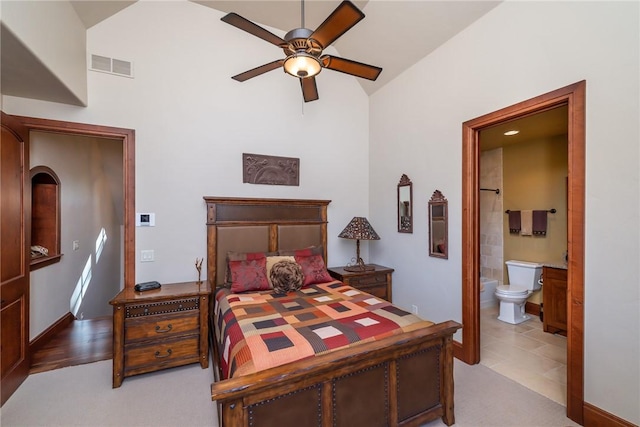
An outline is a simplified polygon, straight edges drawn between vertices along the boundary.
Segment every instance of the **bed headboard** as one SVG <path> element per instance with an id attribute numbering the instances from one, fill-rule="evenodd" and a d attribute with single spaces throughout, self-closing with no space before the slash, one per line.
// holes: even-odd
<path id="1" fill-rule="evenodd" d="M 280 250 L 291 250 L 322 245 L 325 264 L 327 259 L 327 207 L 331 200 L 282 199 L 212 197 L 204 197 L 207 207 L 207 280 L 213 288 L 225 282 L 226 258 L 227 252 L 272 252 Z"/>

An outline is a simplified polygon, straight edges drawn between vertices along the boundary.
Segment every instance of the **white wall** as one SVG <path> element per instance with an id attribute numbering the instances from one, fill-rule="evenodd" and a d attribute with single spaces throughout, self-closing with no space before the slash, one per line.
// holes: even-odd
<path id="1" fill-rule="evenodd" d="M 87 90 L 85 38 L 86 31 L 83 24 L 77 15 L 70 2 L 66 1 L 3 1 L 1 5 L 2 21 L 20 41 L 28 47 L 46 66 L 53 75 L 63 83 L 58 90 L 63 92 L 70 91 L 69 99 L 73 99 L 79 106 L 87 103 Z M 34 70 L 24 70 L 28 74 Z"/>
<path id="2" fill-rule="evenodd" d="M 71 311 L 76 317 L 93 318 L 112 314 L 108 302 L 120 289 L 123 279 L 123 273 L 120 263 L 122 248 L 120 228 L 123 223 L 122 210 L 122 145 L 119 141 L 37 132 L 32 132 L 30 136 L 30 168 L 41 165 L 50 167 L 60 179 L 61 199 L 61 251 L 63 255 L 59 262 L 32 272 L 30 283 L 31 301 L 30 320 L 30 340 L 35 337 L 59 319 Z M 107 238 L 100 251 L 96 251 L 96 241 L 103 228 Z M 82 287 L 82 297 L 77 307 L 72 307 L 70 301 L 75 298 Z M 79 250 L 73 250 L 73 241 L 79 241 Z"/>
<path id="3" fill-rule="evenodd" d="M 3 105 L 6 113 L 136 129 L 136 211 L 156 213 L 156 226 L 136 229 L 136 282 L 155 280 L 165 283 L 196 279 L 194 260 L 206 256 L 206 209 L 202 196 L 221 196 L 330 199 L 328 233 L 329 265 L 343 265 L 355 255 L 355 242 L 336 237 L 352 217 L 368 215 L 368 98 L 354 77 L 326 70 L 317 77 L 320 100 L 303 105 L 299 81 L 276 70 L 243 83 L 232 80 L 231 76 L 282 57 L 282 50 L 220 21 L 221 12 L 190 2 L 138 2 L 90 29 L 87 38 L 88 52 L 133 61 L 135 78 L 131 79 L 89 71 L 89 106 L 85 108 L 4 96 Z M 300 158 L 300 186 L 277 186 L 242 184 L 242 152 Z M 140 250 L 155 250 L 155 262 L 139 263 Z M 367 254 L 367 245 L 363 244 L 363 255 Z"/>
<path id="4" fill-rule="evenodd" d="M 372 246 L 372 256 L 377 263 L 394 266 L 394 300 L 402 305 L 417 304 L 421 313 L 434 320 L 461 319 L 461 207 L 462 189 L 461 126 L 463 122 L 585 79 L 587 84 L 586 153 L 585 381 L 585 401 L 633 423 L 640 423 L 639 312 L 639 181 L 639 2 L 505 2 L 372 96 L 370 115 L 370 168 L 378 172 L 370 176 L 371 220 L 385 237 L 384 244 Z M 427 202 L 435 188 L 441 190 L 449 202 L 449 257 L 447 261 L 428 257 L 426 217 Z M 414 182 L 414 233 L 410 235 L 395 233 L 395 185 L 403 172 Z"/>

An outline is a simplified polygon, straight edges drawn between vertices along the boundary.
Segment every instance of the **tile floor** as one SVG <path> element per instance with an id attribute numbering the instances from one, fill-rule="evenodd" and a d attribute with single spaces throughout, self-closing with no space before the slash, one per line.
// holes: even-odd
<path id="1" fill-rule="evenodd" d="M 529 320 L 517 325 L 508 324 L 497 319 L 500 307 L 481 308 L 481 363 L 491 369 L 566 407 L 566 337 L 543 332 L 542 322 L 534 315 Z"/>

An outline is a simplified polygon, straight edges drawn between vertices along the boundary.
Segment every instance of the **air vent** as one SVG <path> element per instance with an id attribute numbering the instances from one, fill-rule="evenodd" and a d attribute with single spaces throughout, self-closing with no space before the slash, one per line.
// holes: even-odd
<path id="1" fill-rule="evenodd" d="M 92 54 L 90 58 L 90 64 L 89 69 L 95 71 L 102 72 L 125 77 L 133 78 L 133 66 L 132 62 L 98 55 Z"/>

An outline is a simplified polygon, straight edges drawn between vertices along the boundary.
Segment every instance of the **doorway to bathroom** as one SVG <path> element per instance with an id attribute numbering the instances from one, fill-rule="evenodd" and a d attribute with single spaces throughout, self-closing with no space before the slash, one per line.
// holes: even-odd
<path id="1" fill-rule="evenodd" d="M 586 82 L 582 81 L 463 123 L 463 166 L 462 263 L 463 293 L 462 321 L 464 325 L 462 345 L 456 347 L 456 356 L 467 363 L 475 364 L 480 362 L 480 277 L 481 273 L 480 258 L 480 132 L 484 129 L 563 106 L 567 108 L 568 129 L 567 138 L 568 155 L 567 198 L 567 254 L 568 258 L 567 299 L 567 416 L 578 423 L 583 423 L 584 337 L 583 303 L 584 297 L 584 228 L 585 142 L 585 100 Z"/>

